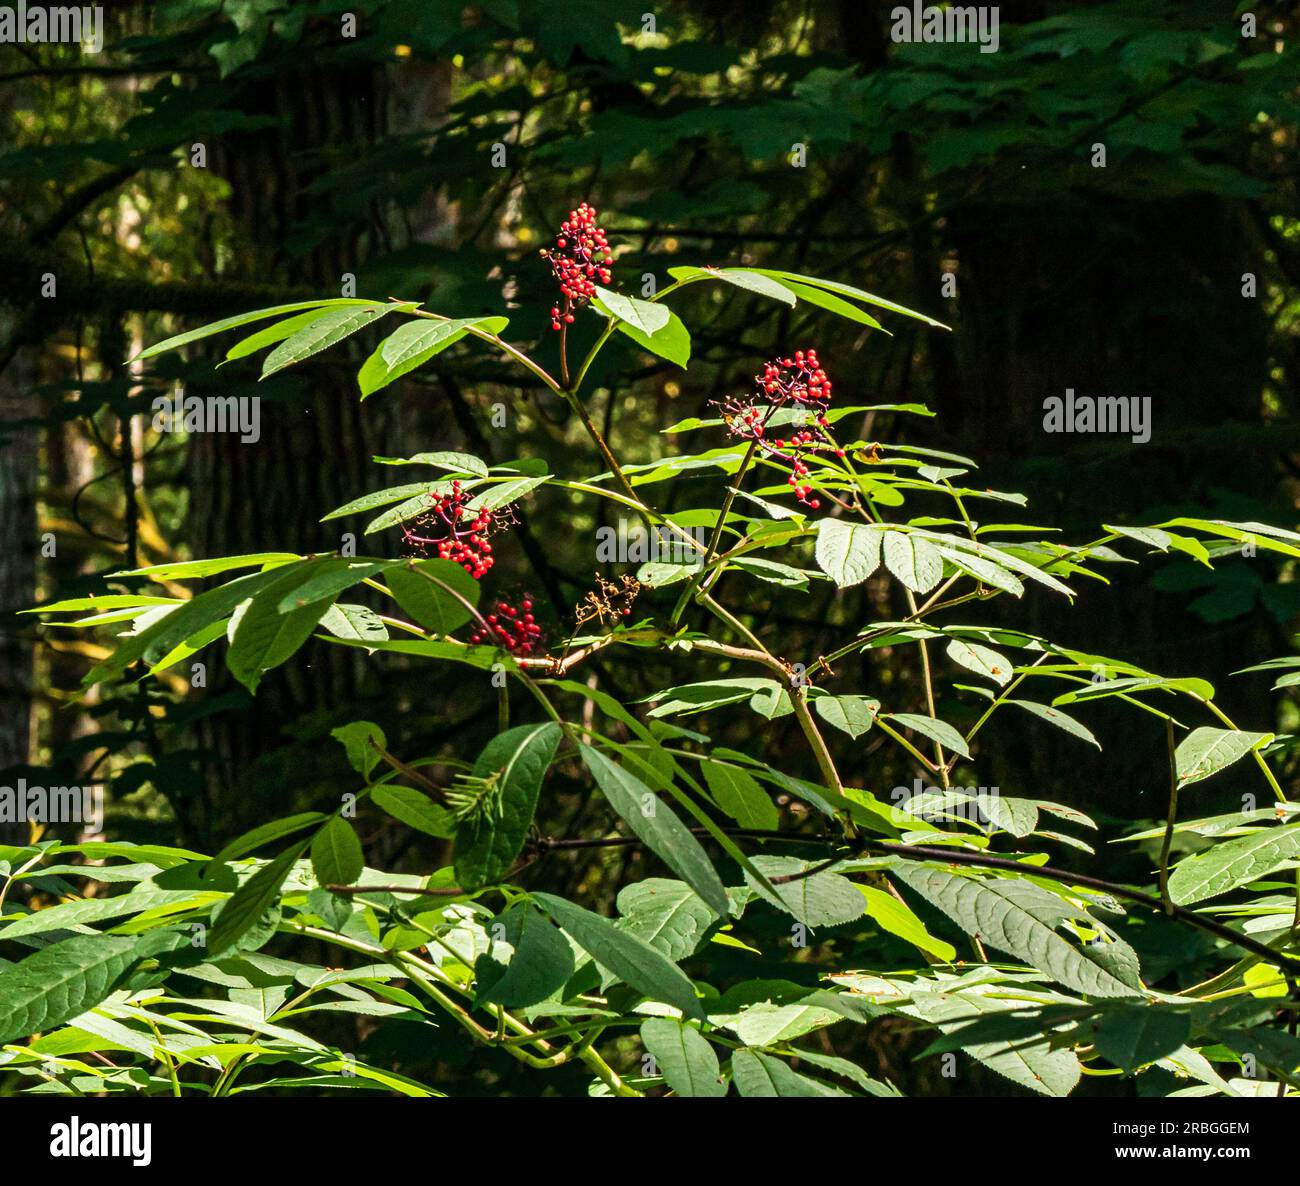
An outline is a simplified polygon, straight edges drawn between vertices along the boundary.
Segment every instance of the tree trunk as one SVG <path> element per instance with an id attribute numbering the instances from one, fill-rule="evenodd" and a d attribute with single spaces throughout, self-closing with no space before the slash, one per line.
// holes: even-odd
<path id="1" fill-rule="evenodd" d="M 372 454 L 402 451 L 401 433 L 420 421 L 395 400 L 377 400 L 362 409 L 354 379 L 361 350 L 373 346 L 374 336 L 332 350 L 256 390 L 250 384 L 240 393 L 261 395 L 261 438 L 251 445 L 231 434 L 194 434 L 190 440 L 191 480 L 190 545 L 196 557 L 275 550 L 338 551 L 345 529 L 360 530 L 356 521 L 319 523 L 320 516 L 375 485 Z M 324 295 L 338 295 L 344 274 L 360 276 L 365 259 L 390 245 L 382 213 L 374 210 L 367 226 L 336 222 L 328 200 L 308 190 L 325 166 L 314 163 L 314 154 L 367 149 L 388 130 L 386 80 L 382 72 L 306 69 L 248 90 L 246 110 L 276 116 L 278 128 L 226 138 L 215 162 L 231 186 L 229 208 L 243 243 L 237 254 L 247 278 L 305 286 Z M 201 723 L 201 736 L 210 758 L 202 841 L 209 842 L 287 807 L 285 795 L 310 785 L 322 763 L 337 756 L 321 725 L 334 706 L 358 701 L 366 668 L 359 651 L 310 643 L 304 652 L 263 680 L 255 707 L 213 714 Z M 284 728 L 311 713 L 318 714 L 309 737 L 287 750 Z M 309 253 L 296 255 L 289 242 L 309 223 L 326 231 Z M 445 72 L 431 70 L 421 76 L 433 107 L 446 100 Z M 231 689 L 224 669 L 210 663 L 208 697 Z M 440 207 L 432 195 L 420 221 L 423 234 L 436 233 Z"/>
<path id="2" fill-rule="evenodd" d="M 34 619 L 18 619 L 11 615 L 34 604 L 36 591 L 36 558 L 39 544 L 36 505 L 39 456 L 39 430 L 33 425 L 15 427 L 14 422 L 36 419 L 41 414 L 34 392 L 35 366 L 31 350 L 20 350 L 0 375 L 0 453 L 0 735 L 0 781 L 10 785 L 1 772 L 32 762 Z M 27 838 L 27 825 L 0 821 L 0 843 L 24 843 Z"/>

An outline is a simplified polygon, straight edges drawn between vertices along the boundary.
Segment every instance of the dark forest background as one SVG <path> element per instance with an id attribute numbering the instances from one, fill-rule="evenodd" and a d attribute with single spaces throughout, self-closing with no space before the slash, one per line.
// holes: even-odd
<path id="1" fill-rule="evenodd" d="M 97 643 L 10 613 L 43 599 L 89 593 L 104 573 L 173 558 L 277 550 L 332 550 L 365 519 L 318 522 L 324 512 L 391 481 L 371 457 L 460 448 L 494 460 L 548 455 L 572 478 L 601 469 L 560 400 L 491 356 L 453 349 L 360 406 L 354 376 L 367 336 L 255 388 L 252 364 L 215 368 L 216 350 L 128 363 L 145 343 L 225 315 L 314 294 L 415 298 L 456 317 L 509 309 L 512 341 L 547 341 L 552 282 L 538 252 L 573 205 L 593 201 L 617 249 L 615 283 L 634 293 L 678 263 L 764 263 L 856 284 L 950 323 L 951 335 L 894 317 L 891 336 L 715 285 L 690 290 L 695 357 L 688 373 L 616 341 L 602 354 L 592 410 L 621 455 L 637 463 L 675 451 L 662 428 L 739 389 L 770 354 L 812 344 L 852 403 L 924 401 L 935 418 L 878 416 L 872 432 L 975 457 L 987 486 L 1029 495 L 988 518 L 1060 526 L 1064 540 L 1095 539 L 1101 523 L 1148 524 L 1182 513 L 1295 526 L 1300 453 L 1295 391 L 1300 365 L 1297 18 L 1287 4 L 1252 3 L 1253 38 L 1231 3 L 1003 2 L 999 50 L 892 42 L 889 4 L 854 0 L 710 0 L 700 3 L 384 0 L 176 2 L 105 5 L 106 47 L 3 46 L 0 65 L 0 780 L 108 782 L 110 834 L 212 849 L 257 821 L 334 801 L 352 774 L 329 729 L 357 717 L 384 721 L 399 753 L 474 753 L 496 728 L 491 689 L 314 643 L 264 683 L 256 705 L 213 661 L 206 689 L 175 681 L 72 698 Z M 1289 573 L 1263 554 L 1204 568 L 1177 558 L 1108 569 L 1074 604 L 1031 597 L 1010 606 L 1020 627 L 1169 675 L 1203 675 L 1242 728 L 1285 730 L 1263 674 L 1230 679 L 1233 670 L 1289 650 L 1300 598 Z M 1005 724 L 980 736 L 979 782 L 1078 805 L 1112 822 L 1158 815 L 1167 783 L 1164 730 L 1101 704 L 1085 712 L 1105 748 L 1098 755 L 1061 732 Z M 492 593 L 533 591 L 552 637 L 564 639 L 597 567 L 592 512 L 555 493 L 531 500 L 489 579 Z M 189 392 L 262 395 L 261 441 L 149 433 L 150 401 L 180 378 Z M 1044 433 L 1042 400 L 1072 387 L 1081 395 L 1151 398 L 1152 440 Z M 766 586 L 738 609 L 780 626 L 786 655 L 818 655 L 831 587 L 803 595 Z M 362 833 L 375 865 L 427 870 L 433 843 L 377 818 Z M 756 733 L 751 714 L 710 722 L 717 742 L 756 754 L 798 751 L 788 719 Z M 911 649 L 863 655 L 865 687 L 917 690 Z M 870 744 L 845 778 L 882 794 L 912 773 Z M 883 577 L 855 590 L 863 622 L 901 616 Z M 646 663 L 599 672 L 628 696 L 663 684 Z M 576 788 L 545 807 L 556 830 L 579 826 L 586 800 Z M 698 506 L 693 480 L 666 486 L 671 507 Z M 585 877 L 579 859 L 550 876 Z M 1230 777 L 1206 797 L 1235 798 Z M 397 552 L 396 536 L 359 547 Z"/>

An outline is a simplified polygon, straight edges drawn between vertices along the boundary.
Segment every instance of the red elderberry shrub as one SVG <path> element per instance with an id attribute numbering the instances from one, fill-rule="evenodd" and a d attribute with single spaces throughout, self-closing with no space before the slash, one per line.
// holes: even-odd
<path id="1" fill-rule="evenodd" d="M 479 625 L 470 636 L 468 641 L 473 645 L 495 645 L 518 657 L 528 657 L 540 643 L 541 631 L 532 613 L 533 605 L 530 595 L 525 594 L 517 608 L 504 600 L 498 601 L 495 612 L 485 616 L 486 629 Z"/>
<path id="2" fill-rule="evenodd" d="M 431 495 L 432 504 L 428 510 L 402 527 L 405 542 L 415 550 L 459 563 L 473 578 L 480 579 L 493 565 L 492 547 L 488 540 L 488 534 L 494 527 L 494 513 L 486 508 L 471 510 L 467 505 L 471 497 L 458 481 L 453 481 L 449 492 Z"/>
<path id="3" fill-rule="evenodd" d="M 833 384 L 821 367 L 816 350 L 795 351 L 794 356 L 768 361 L 755 379 L 755 394 L 745 399 L 733 398 L 719 405 L 731 434 L 757 443 L 768 457 L 789 465 L 792 471 L 787 481 L 798 501 L 819 510 L 820 500 L 812 496 L 812 486 L 805 480 L 810 472 L 805 456 L 831 450 L 838 458 L 845 455 L 831 437 L 826 412 L 831 402 Z M 776 411 L 787 408 L 803 409 L 811 414 L 812 427 L 797 429 L 787 438 L 769 438 L 769 421 Z"/>
<path id="4" fill-rule="evenodd" d="M 596 209 L 583 202 L 562 225 L 553 250 L 544 250 L 542 254 L 549 261 L 561 291 L 561 302 L 550 309 L 552 329 L 558 332 L 562 323 L 571 324 L 574 320 L 574 310 L 587 304 L 595 294 L 597 282 L 606 286 L 612 277 L 608 265 L 613 259 L 604 231 L 598 226 Z"/>

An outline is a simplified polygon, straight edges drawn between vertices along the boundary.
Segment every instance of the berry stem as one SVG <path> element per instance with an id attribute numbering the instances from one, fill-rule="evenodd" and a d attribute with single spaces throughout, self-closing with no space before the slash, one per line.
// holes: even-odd
<path id="1" fill-rule="evenodd" d="M 727 517 L 754 457 L 758 444 L 757 439 L 751 439 L 747 450 L 733 482 L 728 488 L 717 520 L 699 568 L 691 576 L 672 613 L 671 622 L 676 626 L 694 593 L 709 576 L 708 566 L 716 553 Z M 705 588 L 717 582 L 715 577 Z"/>
<path id="2" fill-rule="evenodd" d="M 567 393 L 572 390 L 567 357 L 567 322 L 562 322 L 560 330 L 560 340 L 559 344 L 561 384 Z"/>

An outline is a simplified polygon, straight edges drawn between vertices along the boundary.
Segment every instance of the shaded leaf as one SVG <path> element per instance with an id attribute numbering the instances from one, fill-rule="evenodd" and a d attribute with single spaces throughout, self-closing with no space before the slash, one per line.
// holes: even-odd
<path id="1" fill-rule="evenodd" d="M 1079 992 L 1101 997 L 1134 996 L 1140 993 L 1134 958 L 1131 972 L 1106 951 L 1107 947 L 1118 948 L 1127 955 L 1132 950 L 1118 940 L 1093 944 L 1070 941 L 1056 929 L 1063 923 L 1080 920 L 1092 922 L 1085 913 L 1056 895 L 1024 879 L 971 877 L 908 861 L 898 861 L 890 873 L 951 918 L 969 934 L 1025 962 Z"/>
<path id="2" fill-rule="evenodd" d="M 361 845 L 351 824 L 338 815 L 332 817 L 318 832 L 312 842 L 310 853 L 313 868 L 320 886 L 353 884 L 362 871 L 364 863 Z"/>
<path id="3" fill-rule="evenodd" d="M 728 1089 L 722 1078 L 718 1060 L 710 1043 L 693 1028 L 673 1018 L 649 1018 L 642 1024 L 640 1032 L 643 1045 L 654 1057 L 660 1073 L 677 1096 L 721 1098 Z"/>
<path id="4" fill-rule="evenodd" d="M 704 1014 L 691 982 L 675 964 L 644 940 L 615 926 L 606 919 L 564 899 L 535 891 L 531 896 L 545 912 L 603 967 L 649 998 L 674 1006 L 688 1016 L 704 1021 Z"/>
<path id="5" fill-rule="evenodd" d="M 510 728 L 489 742 L 475 763 L 472 774 L 477 778 L 496 778 L 495 803 L 457 826 L 455 868 L 460 884 L 469 889 L 496 882 L 508 871 L 521 850 L 534 815 L 542 781 L 558 747 L 563 732 L 555 722 Z"/>
<path id="6" fill-rule="evenodd" d="M 581 755 L 606 798 L 631 829 L 721 917 L 726 917 L 729 909 L 726 892 L 718 875 L 699 841 L 663 801 L 643 782 L 629 771 L 615 764 L 598 751 L 588 746 L 581 746 Z"/>

